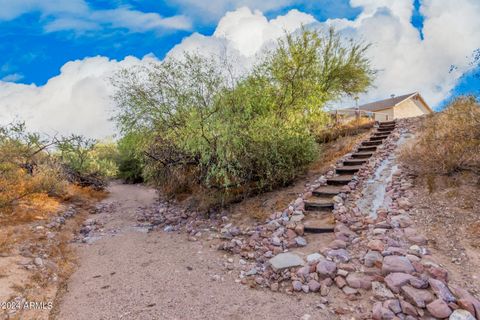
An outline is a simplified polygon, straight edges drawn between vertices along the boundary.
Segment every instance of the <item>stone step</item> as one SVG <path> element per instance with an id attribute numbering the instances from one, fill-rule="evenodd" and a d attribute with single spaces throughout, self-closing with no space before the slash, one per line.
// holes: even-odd
<path id="1" fill-rule="evenodd" d="M 344 165 L 336 168 L 336 173 L 339 174 L 350 173 L 354 173 L 358 171 L 362 168 L 362 165 Z"/>
<path id="2" fill-rule="evenodd" d="M 387 135 L 375 135 L 370 137 L 370 141 L 381 141 L 387 138 L 389 136 Z"/>
<path id="3" fill-rule="evenodd" d="M 332 210 L 334 207 L 334 203 L 332 199 L 317 199 L 313 200 L 309 200 L 304 202 L 305 210 L 308 211 L 313 211 Z"/>
<path id="4" fill-rule="evenodd" d="M 376 151 L 377 147 L 375 146 L 361 146 L 357 148 L 357 151 L 360 152 L 366 152 L 370 151 L 372 152 Z"/>
<path id="5" fill-rule="evenodd" d="M 394 128 L 385 127 L 387 128 L 378 127 L 380 128 L 377 128 L 377 132 L 383 132 L 381 133 L 389 132 L 389 133 L 393 131 Z"/>
<path id="6" fill-rule="evenodd" d="M 379 124 L 380 126 L 385 125 L 393 125 L 391 124 L 395 125 L 396 123 L 396 121 L 382 121 L 384 122 L 379 122 Z"/>
<path id="7" fill-rule="evenodd" d="M 346 165 L 361 165 L 367 162 L 369 160 L 365 159 L 350 159 L 343 161 L 343 164 Z"/>
<path id="8" fill-rule="evenodd" d="M 327 180 L 327 184 L 330 185 L 346 185 L 352 180 L 353 176 L 354 175 L 340 175 L 335 177 L 334 177 Z"/>
<path id="9" fill-rule="evenodd" d="M 342 186 L 332 186 L 324 185 L 326 186 L 321 186 L 312 192 L 312 195 L 315 196 L 320 197 L 324 197 L 328 196 L 332 197 L 342 192 Z"/>
<path id="10" fill-rule="evenodd" d="M 327 214 L 317 217 L 309 217 L 307 221 L 305 221 L 304 226 L 304 232 L 307 233 L 329 233 L 334 232 L 335 224 L 335 220 L 333 214 Z"/>
<path id="11" fill-rule="evenodd" d="M 364 146 L 377 146 L 382 144 L 382 141 L 380 140 L 376 140 L 372 141 L 363 141 L 362 144 Z"/>
<path id="12" fill-rule="evenodd" d="M 352 155 L 351 157 L 355 159 L 362 159 L 369 158 L 374 154 L 371 152 L 357 152 L 353 154 Z"/>

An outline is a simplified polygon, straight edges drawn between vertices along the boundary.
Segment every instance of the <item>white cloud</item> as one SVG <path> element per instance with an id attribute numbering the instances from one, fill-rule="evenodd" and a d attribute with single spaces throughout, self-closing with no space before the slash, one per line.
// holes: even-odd
<path id="1" fill-rule="evenodd" d="M 52 134 L 57 132 L 63 134 L 78 133 L 97 138 L 108 136 L 115 132 L 114 124 L 107 120 L 112 116 L 113 105 L 111 98 L 113 90 L 108 80 L 115 70 L 154 59 L 154 57 L 146 57 L 141 60 L 133 57 L 127 57 L 122 61 L 111 60 L 105 57 L 92 57 L 66 63 L 61 69 L 59 75 L 52 78 L 43 86 L 19 84 L 0 81 L 0 108 L 2 115 L 2 125 L 15 119 L 25 121 L 29 129 Z"/>
<path id="2" fill-rule="evenodd" d="M 16 82 L 21 80 L 25 77 L 22 74 L 18 73 L 13 73 L 3 76 L 0 80 L 0 81 L 9 82 Z"/>
<path id="3" fill-rule="evenodd" d="M 351 0 L 352 5 L 361 7 L 364 11 L 353 21 L 340 19 L 318 22 L 310 15 L 294 10 L 285 15 L 269 20 L 258 11 L 243 8 L 227 13 L 219 22 L 213 35 L 207 36 L 195 33 L 184 39 L 169 52 L 169 56 L 179 57 L 183 51 L 202 53 L 209 56 L 228 54 L 240 69 L 250 67 L 264 47 L 271 46 L 273 41 L 283 35 L 284 30 L 292 31 L 309 22 L 311 27 L 325 28 L 333 24 L 346 36 L 362 39 L 373 44 L 369 52 L 374 67 L 380 70 L 374 88 L 367 94 L 361 97 L 361 102 L 389 97 L 393 93 L 397 95 L 419 90 L 433 107 L 448 96 L 461 76 L 472 68 L 469 57 L 475 49 L 480 47 L 480 3 L 475 0 L 461 0 L 453 4 L 447 0 L 423 0 L 421 10 L 424 17 L 424 39 L 419 38 L 421 33 L 410 24 L 414 0 Z M 151 58 L 137 59 L 129 56 L 120 62 L 103 57 L 96 57 L 70 62 L 64 65 L 59 75 L 51 79 L 43 86 L 39 86 L 0 82 L 0 112 L 11 117 L 16 115 L 27 120 L 27 124 L 34 129 L 43 131 L 56 130 L 63 133 L 78 132 L 97 138 L 114 132 L 113 124 L 106 120 L 112 115 L 111 88 L 105 78 L 116 68 L 136 63 L 142 63 Z M 456 69 L 450 71 L 450 65 L 456 65 Z"/>
<path id="4" fill-rule="evenodd" d="M 71 30 L 80 33 L 90 30 L 95 30 L 104 27 L 125 28 L 132 32 L 143 32 L 151 30 L 162 31 L 167 29 L 180 30 L 191 30 L 191 23 L 189 19 L 183 15 L 179 15 L 168 17 L 163 17 L 156 13 L 151 13 L 139 11 L 125 6 L 112 9 L 94 10 L 89 7 L 85 0 L 70 0 L 66 1 L 46 0 L 0 0 L 0 20 L 12 20 L 24 14 L 32 12 L 40 12 L 45 21 L 44 30 L 47 32 L 53 32 L 67 30 Z"/>

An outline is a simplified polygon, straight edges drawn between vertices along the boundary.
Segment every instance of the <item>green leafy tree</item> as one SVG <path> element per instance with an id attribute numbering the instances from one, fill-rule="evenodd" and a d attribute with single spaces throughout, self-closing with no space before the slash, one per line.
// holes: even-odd
<path id="1" fill-rule="evenodd" d="M 115 119 L 126 137 L 133 134 L 144 138 L 137 140 L 139 153 L 144 155 L 145 162 L 144 175 L 156 181 L 159 185 L 173 192 L 183 191 L 197 185 L 226 192 L 243 188 L 245 192 L 254 192 L 289 183 L 303 168 L 314 160 L 318 153 L 318 148 L 314 138 L 315 127 L 323 126 L 330 120 L 323 108 L 327 102 L 365 91 L 371 84 L 374 74 L 365 55 L 368 46 L 351 41 L 345 41 L 332 30 L 327 33 L 312 30 L 302 29 L 300 33 L 288 34 L 248 73 L 241 76 L 234 76 L 233 67 L 225 60 L 186 54 L 182 59 L 167 59 L 160 63 L 123 70 L 111 80 L 117 89 L 115 96 L 119 112 Z"/>

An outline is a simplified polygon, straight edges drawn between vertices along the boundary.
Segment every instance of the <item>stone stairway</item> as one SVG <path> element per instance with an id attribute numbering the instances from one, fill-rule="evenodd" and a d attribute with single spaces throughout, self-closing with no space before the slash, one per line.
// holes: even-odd
<path id="1" fill-rule="evenodd" d="M 367 141 L 363 141 L 357 148 L 350 158 L 345 160 L 335 168 L 335 175 L 327 180 L 325 185 L 321 186 L 312 192 L 312 196 L 304 202 L 305 210 L 308 213 L 305 218 L 304 227 L 304 232 L 309 233 L 327 233 L 334 232 L 335 220 L 332 212 L 335 204 L 335 196 L 344 191 L 353 179 L 355 175 L 376 151 L 377 149 L 395 128 L 395 121 L 381 122 Z"/>

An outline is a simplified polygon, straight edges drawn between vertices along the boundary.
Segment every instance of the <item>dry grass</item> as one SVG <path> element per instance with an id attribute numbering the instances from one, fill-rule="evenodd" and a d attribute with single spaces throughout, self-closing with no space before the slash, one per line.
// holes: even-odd
<path id="1" fill-rule="evenodd" d="M 442 112 L 431 115 L 424 120 L 419 131 L 417 140 L 415 143 L 405 147 L 402 151 L 401 158 L 406 165 L 422 176 L 426 176 L 434 174 L 450 175 L 454 173 L 468 170 L 469 171 L 480 172 L 480 103 L 473 97 L 460 97 L 453 102 Z"/>
<path id="2" fill-rule="evenodd" d="M 360 117 L 360 118 L 352 120 L 348 122 L 335 124 L 333 126 L 325 128 L 316 133 L 316 141 L 321 144 L 322 144 L 334 141 L 342 137 L 353 136 L 361 133 L 366 131 L 370 129 L 374 126 L 374 121 L 368 118 Z"/>

